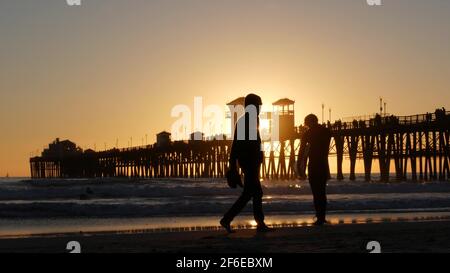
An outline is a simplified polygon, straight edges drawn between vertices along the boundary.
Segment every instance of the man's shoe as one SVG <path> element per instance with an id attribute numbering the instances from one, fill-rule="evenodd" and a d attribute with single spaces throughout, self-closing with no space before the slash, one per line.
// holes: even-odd
<path id="1" fill-rule="evenodd" d="M 267 226 L 268 225 L 262 224 L 264 225 L 258 225 L 257 228 L 257 232 L 261 232 L 263 233 L 270 232 L 274 231 L 274 229 Z"/>
<path id="2" fill-rule="evenodd" d="M 230 222 L 225 221 L 227 220 L 221 219 L 220 221 L 220 225 L 224 228 L 225 228 L 228 233 L 234 233 L 234 232 L 231 227 Z"/>

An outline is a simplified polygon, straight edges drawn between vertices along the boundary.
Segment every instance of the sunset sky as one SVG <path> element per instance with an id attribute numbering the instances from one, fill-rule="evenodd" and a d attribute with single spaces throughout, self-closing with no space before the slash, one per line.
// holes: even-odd
<path id="1" fill-rule="evenodd" d="M 169 129 L 175 119 L 170 116 L 172 107 L 178 104 L 193 106 L 194 96 L 202 96 L 205 104 L 225 105 L 228 101 L 252 91 L 260 95 L 267 104 L 285 96 L 295 100 L 296 120 L 298 125 L 306 114 L 312 112 L 320 116 L 322 102 L 332 109 L 333 119 L 375 113 L 378 109 L 378 98 L 383 97 L 388 102 L 387 112 L 399 115 L 422 113 L 441 107 L 450 108 L 450 0 L 383 0 L 383 7 L 369 7 L 364 0 L 128 0 L 82 0 L 81 7 L 68 7 L 65 0 L 1 0 L 0 6 L 0 176 L 29 176 L 28 158 L 57 137 L 72 140 L 83 148 L 102 148 L 114 146 L 117 138 L 121 148 L 133 137 L 133 144 L 140 145 L 145 134 L 153 144 L 157 132 Z"/>

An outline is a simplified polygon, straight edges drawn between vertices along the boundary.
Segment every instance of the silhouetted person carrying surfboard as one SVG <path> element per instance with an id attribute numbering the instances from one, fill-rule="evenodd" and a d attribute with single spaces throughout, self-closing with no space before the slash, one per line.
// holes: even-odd
<path id="1" fill-rule="evenodd" d="M 331 131 L 318 123 L 318 119 L 315 115 L 311 114 L 305 117 L 305 125 L 308 129 L 303 135 L 301 139 L 301 144 L 297 160 L 299 175 L 302 179 L 306 178 L 305 170 L 308 164 L 308 177 L 313 196 L 317 219 L 314 225 L 322 225 L 326 223 L 326 210 L 327 204 L 326 185 L 329 175 L 329 169 L 328 160 L 329 148 L 331 137 Z"/>
<path id="2" fill-rule="evenodd" d="M 261 147 L 261 140 L 259 132 L 259 114 L 262 101 L 260 97 L 254 94 L 248 94 L 245 99 L 245 115 L 240 118 L 237 122 L 230 154 L 229 169 L 227 176 L 230 187 L 236 187 L 236 185 L 241 185 L 238 170 L 238 164 L 244 174 L 244 190 L 239 198 L 221 220 L 220 223 L 229 233 L 233 232 L 230 225 L 232 221 L 242 210 L 251 199 L 253 200 L 253 210 L 258 232 L 265 232 L 273 230 L 264 223 L 264 215 L 262 207 L 262 198 L 263 194 L 260 182 L 260 167 L 264 157 Z"/>

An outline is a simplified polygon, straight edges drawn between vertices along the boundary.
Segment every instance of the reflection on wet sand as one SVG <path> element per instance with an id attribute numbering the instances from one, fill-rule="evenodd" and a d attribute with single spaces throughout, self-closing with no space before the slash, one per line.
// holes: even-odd
<path id="1" fill-rule="evenodd" d="M 158 217 L 125 219 L 121 218 L 107 219 L 37 219 L 15 220 L 0 220 L 0 238 L 15 238 L 49 236 L 54 237 L 78 234 L 82 235 L 101 234 L 124 234 L 147 233 L 186 232 L 223 230 L 218 224 L 218 217 L 209 216 L 207 217 L 183 217 L 161 218 Z M 400 212 L 378 213 L 331 214 L 328 216 L 329 225 L 366 224 L 373 223 L 406 222 L 441 221 L 450 220 L 450 211 L 431 211 L 427 212 Z M 302 215 L 269 215 L 267 218 L 267 224 L 274 228 L 291 228 L 312 226 L 314 220 L 310 214 Z M 233 228 L 239 230 L 256 228 L 256 222 L 250 218 L 247 214 L 236 219 Z"/>

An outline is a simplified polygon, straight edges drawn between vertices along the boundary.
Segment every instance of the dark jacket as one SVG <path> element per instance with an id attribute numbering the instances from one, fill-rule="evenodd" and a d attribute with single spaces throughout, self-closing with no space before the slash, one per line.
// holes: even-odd
<path id="1" fill-rule="evenodd" d="M 230 155 L 230 168 L 236 167 L 236 160 L 239 164 L 244 170 L 249 168 L 253 169 L 258 167 L 263 161 L 264 156 L 261 147 L 261 138 L 259 132 L 259 118 L 256 125 L 250 126 L 249 121 L 249 115 L 247 114 L 239 119 L 235 128 L 233 141 L 231 150 Z M 245 128 L 244 132 L 241 130 Z M 245 125 L 243 124 L 245 121 Z"/>
<path id="2" fill-rule="evenodd" d="M 304 171 L 308 160 L 308 171 L 310 178 L 320 176 L 326 175 L 328 178 L 329 168 L 328 161 L 329 147 L 331 139 L 331 133 L 329 129 L 321 125 L 316 125 L 305 132 L 301 139 L 301 144 L 299 152 L 299 159 L 298 164 L 300 176 L 304 176 Z M 303 163 L 301 159 L 306 159 Z"/>

